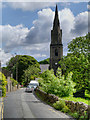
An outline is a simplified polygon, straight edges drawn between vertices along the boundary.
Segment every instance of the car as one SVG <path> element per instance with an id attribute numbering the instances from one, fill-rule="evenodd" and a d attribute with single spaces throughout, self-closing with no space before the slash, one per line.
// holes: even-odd
<path id="1" fill-rule="evenodd" d="M 34 86 L 32 85 L 28 85 L 25 90 L 25 92 L 32 92 L 34 90 Z"/>
<path id="2" fill-rule="evenodd" d="M 34 91 L 39 85 L 38 81 L 32 80 L 31 80 L 29 84 L 30 85 L 31 85 L 34 87 Z"/>

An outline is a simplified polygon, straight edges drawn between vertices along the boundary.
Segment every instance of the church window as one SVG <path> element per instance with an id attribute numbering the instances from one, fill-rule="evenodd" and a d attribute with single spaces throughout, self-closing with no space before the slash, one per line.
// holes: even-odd
<path id="1" fill-rule="evenodd" d="M 58 51 L 59 50 L 55 49 L 55 56 L 58 56 Z"/>

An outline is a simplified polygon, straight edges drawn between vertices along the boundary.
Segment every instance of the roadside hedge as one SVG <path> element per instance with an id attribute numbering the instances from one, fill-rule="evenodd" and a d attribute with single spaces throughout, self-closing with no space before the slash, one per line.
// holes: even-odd
<path id="1" fill-rule="evenodd" d="M 6 88 L 7 82 L 6 78 L 3 73 L 0 72 L 0 90 L 2 90 L 2 96 L 5 97 L 6 95 Z"/>
<path id="2" fill-rule="evenodd" d="M 10 79 L 12 82 L 12 86 L 14 86 L 18 84 L 18 83 L 15 79 L 11 78 Z"/>

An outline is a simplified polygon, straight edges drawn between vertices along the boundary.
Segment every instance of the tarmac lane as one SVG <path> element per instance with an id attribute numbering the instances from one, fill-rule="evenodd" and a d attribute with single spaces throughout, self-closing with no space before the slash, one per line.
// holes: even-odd
<path id="1" fill-rule="evenodd" d="M 16 91 L 9 93 L 7 95 L 4 99 L 4 115 L 3 113 L 4 120 L 10 120 L 8 119 L 12 120 L 14 119 L 18 120 L 22 119 L 20 120 L 29 120 L 27 119 L 36 120 L 53 120 L 51 119 L 55 120 L 53 119 L 58 120 L 62 120 L 64 119 L 69 120 L 73 119 L 71 117 L 61 112 L 56 110 L 50 106 L 44 103 L 37 98 L 33 93 L 29 93 L 25 92 L 25 88 L 21 88 L 23 89 L 20 89 Z"/>

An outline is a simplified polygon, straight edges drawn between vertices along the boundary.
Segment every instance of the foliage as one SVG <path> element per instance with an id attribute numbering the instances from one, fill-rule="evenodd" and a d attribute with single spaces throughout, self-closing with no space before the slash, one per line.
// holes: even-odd
<path id="1" fill-rule="evenodd" d="M 58 100 L 60 101 L 55 101 L 57 102 L 53 104 L 53 107 L 58 110 L 62 110 L 65 106 L 65 101 L 63 100 Z"/>
<path id="2" fill-rule="evenodd" d="M 21 83 L 22 83 L 22 79 L 21 78 L 24 73 L 24 69 L 25 71 L 28 67 L 33 65 L 34 66 L 38 67 L 39 69 L 39 64 L 36 59 L 30 56 L 26 55 L 16 55 L 16 56 L 11 58 L 7 65 L 7 69 L 13 73 L 13 76 L 15 80 L 16 78 L 16 70 L 17 68 L 18 78 L 18 82 Z"/>
<path id="3" fill-rule="evenodd" d="M 15 79 L 11 78 L 10 79 L 12 82 L 12 86 L 14 86 L 18 84 L 18 83 Z"/>
<path id="4" fill-rule="evenodd" d="M 63 97 L 62 99 L 71 101 L 78 102 L 82 102 L 88 105 L 89 103 L 90 105 L 90 98 L 89 100 L 83 99 L 85 98 L 76 97 L 78 98 L 74 97 Z"/>
<path id="5" fill-rule="evenodd" d="M 47 59 L 40 61 L 39 64 L 49 64 L 49 60 L 50 60 L 48 57 Z"/>
<path id="6" fill-rule="evenodd" d="M 71 70 L 73 72 L 72 79 L 76 84 L 76 90 L 79 91 L 84 94 L 85 93 L 85 89 L 86 90 L 90 91 L 90 87 L 89 74 L 88 75 L 89 71 L 89 65 L 90 67 L 89 58 L 89 52 L 88 54 L 89 49 L 88 45 L 89 39 L 89 33 L 88 35 L 74 39 L 70 42 L 68 46 L 69 52 L 70 52 L 72 53 L 68 53 L 67 56 L 65 56 L 61 59 L 59 63 L 63 72 L 65 75 L 66 77 Z"/>
<path id="7" fill-rule="evenodd" d="M 6 78 L 3 73 L 0 72 L 0 84 L 1 82 L 0 87 L 2 90 L 2 96 L 5 97 L 6 95 L 6 88 L 7 82 Z"/>
<path id="8" fill-rule="evenodd" d="M 58 110 L 60 110 L 65 113 L 66 113 L 70 112 L 70 110 L 66 105 L 64 100 L 58 100 L 60 101 L 55 101 L 57 102 L 53 104 L 53 107 Z"/>
<path id="9" fill-rule="evenodd" d="M 78 112 L 70 113 L 72 112 L 68 113 L 73 117 L 78 119 L 79 120 L 79 113 Z"/>
<path id="10" fill-rule="evenodd" d="M 57 75 L 58 73 L 57 77 L 55 76 L 52 70 L 48 70 L 42 73 L 41 78 L 38 80 L 40 84 L 42 90 L 46 92 L 47 93 L 53 94 L 57 95 L 61 97 L 67 96 L 71 96 L 75 90 L 74 87 L 75 86 L 73 82 L 71 81 L 72 73 L 69 73 L 66 79 L 65 80 L 64 74 L 62 77 L 61 74 L 61 70 L 59 69 L 58 68 Z"/>
<path id="11" fill-rule="evenodd" d="M 65 113 L 69 113 L 70 112 L 70 108 L 69 110 L 68 106 L 65 105 L 63 109 L 61 111 Z"/>
<path id="12" fill-rule="evenodd" d="M 24 85 L 28 85 L 26 84 L 30 82 L 30 80 L 34 80 L 36 76 L 37 77 L 38 77 L 40 70 L 41 69 L 36 66 L 32 66 L 34 65 L 30 66 L 25 70 L 24 69 L 24 73 L 22 77 Z"/>
<path id="13" fill-rule="evenodd" d="M 77 55 L 77 56 L 82 53 L 85 55 L 88 55 L 89 51 L 90 35 L 90 34 L 89 32 L 86 36 L 80 37 L 73 39 L 68 45 L 68 49 L 70 50 L 67 50 L 75 55 Z"/>

